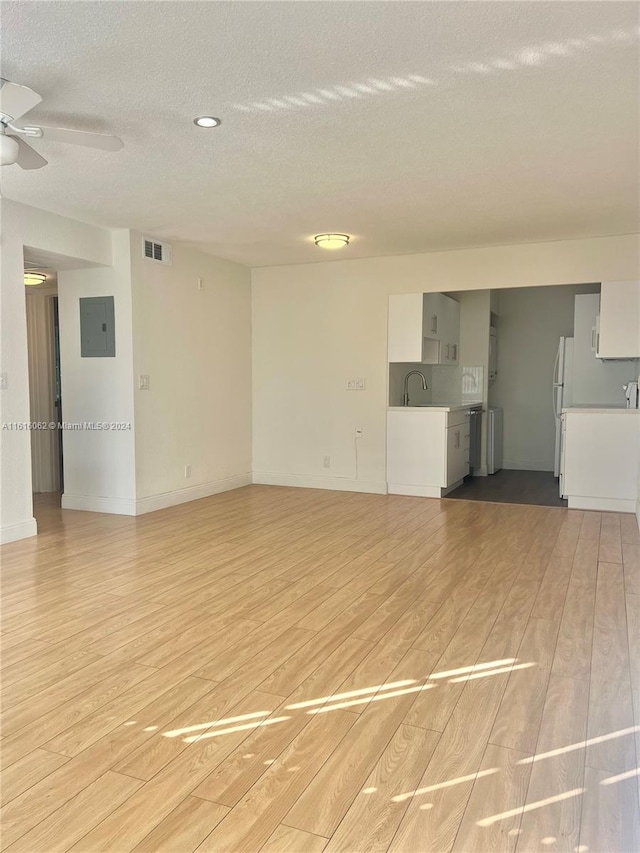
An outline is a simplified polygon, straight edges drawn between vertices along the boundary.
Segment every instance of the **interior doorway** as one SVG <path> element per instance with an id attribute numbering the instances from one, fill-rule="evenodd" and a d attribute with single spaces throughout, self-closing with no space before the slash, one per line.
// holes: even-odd
<path id="1" fill-rule="evenodd" d="M 57 496 L 58 502 L 63 488 L 64 475 L 62 433 L 60 425 L 62 421 L 62 387 L 60 365 L 60 345 L 58 312 L 57 275 L 55 270 L 30 268 L 25 271 L 25 285 L 31 430 L 32 490 L 35 495 Z"/>

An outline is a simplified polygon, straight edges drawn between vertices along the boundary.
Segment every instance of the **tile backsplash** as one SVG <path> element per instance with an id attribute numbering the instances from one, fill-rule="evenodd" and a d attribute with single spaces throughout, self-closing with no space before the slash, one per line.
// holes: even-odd
<path id="1" fill-rule="evenodd" d="M 415 405 L 423 403 L 462 403 L 483 401 L 484 377 L 484 366 L 441 366 L 416 363 L 390 363 L 389 368 L 389 406 L 402 406 L 404 378 L 412 370 L 418 370 L 424 375 L 428 385 L 426 393 L 422 388 L 419 377 L 411 377 L 409 387 L 410 403 Z"/>
<path id="2" fill-rule="evenodd" d="M 474 402 L 483 400 L 484 376 L 484 366 L 470 366 L 449 367 L 431 366 L 431 383 L 432 395 L 431 402 Z"/>

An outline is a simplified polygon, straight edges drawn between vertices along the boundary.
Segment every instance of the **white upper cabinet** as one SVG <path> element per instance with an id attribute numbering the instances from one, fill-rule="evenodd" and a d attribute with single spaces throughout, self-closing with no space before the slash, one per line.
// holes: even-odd
<path id="1" fill-rule="evenodd" d="M 573 361 L 571 371 L 572 380 L 571 405 L 578 406 L 583 404 L 620 405 L 624 404 L 624 398 L 622 386 L 633 377 L 633 372 L 626 361 L 622 360 L 617 363 L 606 362 L 596 356 L 597 332 L 597 319 L 600 308 L 600 294 L 576 294 L 574 305 Z"/>
<path id="2" fill-rule="evenodd" d="M 598 358 L 640 358 L 640 281 L 601 282 L 600 309 L 598 325 L 596 354 Z"/>
<path id="3" fill-rule="evenodd" d="M 389 298 L 388 321 L 388 362 L 422 362 L 423 346 L 423 293 L 392 295 Z"/>
<path id="4" fill-rule="evenodd" d="M 388 331 L 388 361 L 433 364 L 457 364 L 459 355 L 459 303 L 440 293 L 393 295 L 389 296 Z"/>
<path id="5" fill-rule="evenodd" d="M 439 341 L 441 344 L 438 363 L 456 363 L 458 359 L 460 318 L 459 313 L 459 302 L 441 293 L 425 293 L 423 304 L 423 336 L 429 341 Z"/>

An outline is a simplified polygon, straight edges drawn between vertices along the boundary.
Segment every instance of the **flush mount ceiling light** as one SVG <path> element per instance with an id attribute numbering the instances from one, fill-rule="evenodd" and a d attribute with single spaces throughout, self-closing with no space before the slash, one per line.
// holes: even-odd
<path id="1" fill-rule="evenodd" d="M 206 128 L 211 128 L 219 126 L 221 124 L 221 120 L 219 118 L 211 116 L 201 116 L 194 119 L 194 124 L 199 127 Z"/>
<path id="2" fill-rule="evenodd" d="M 349 244 L 350 238 L 348 235 L 331 233 L 332 234 L 321 234 L 314 237 L 315 244 L 322 248 L 332 250 L 343 248 Z"/>
<path id="3" fill-rule="evenodd" d="M 24 275 L 24 285 L 29 286 L 34 286 L 42 284 L 46 281 L 46 275 L 41 273 L 25 272 Z"/>

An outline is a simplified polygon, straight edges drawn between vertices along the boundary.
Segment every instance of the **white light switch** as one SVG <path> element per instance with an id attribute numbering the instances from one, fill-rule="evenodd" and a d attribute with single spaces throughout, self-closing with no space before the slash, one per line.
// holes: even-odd
<path id="1" fill-rule="evenodd" d="M 0 390 L 6 390 L 8 386 L 8 378 L 7 373 L 3 372 L 4 373 L 0 373 Z"/>
<path id="2" fill-rule="evenodd" d="M 150 376 L 145 374 L 139 374 L 139 390 L 149 390 L 150 386 Z"/>
<path id="3" fill-rule="evenodd" d="M 361 391 L 365 390 L 365 378 L 348 378 L 346 381 L 346 390 Z"/>

